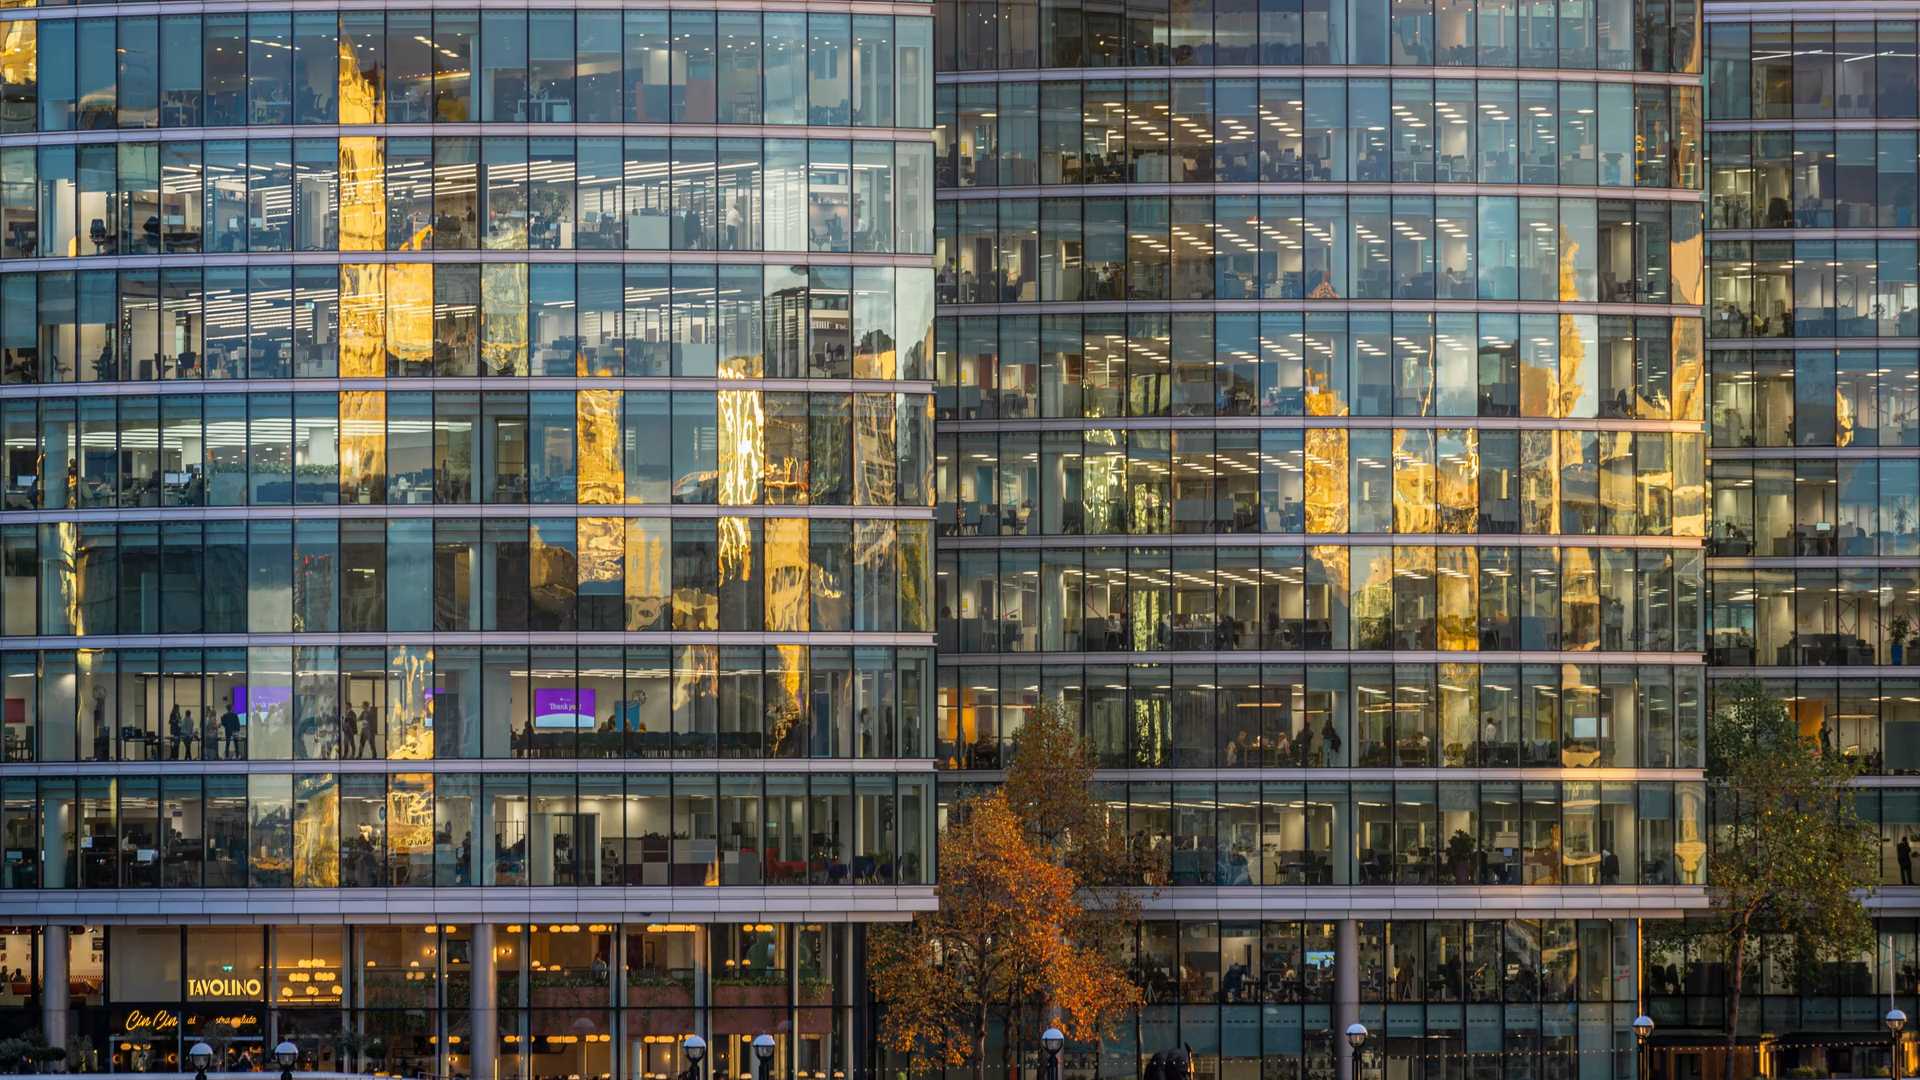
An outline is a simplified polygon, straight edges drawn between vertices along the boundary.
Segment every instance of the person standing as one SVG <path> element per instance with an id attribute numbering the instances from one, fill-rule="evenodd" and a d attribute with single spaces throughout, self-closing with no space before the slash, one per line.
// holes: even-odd
<path id="1" fill-rule="evenodd" d="M 341 758 L 352 758 L 357 756 L 358 737 L 360 719 L 358 714 L 349 703 L 343 717 L 344 738 Z"/>
<path id="2" fill-rule="evenodd" d="M 237 760 L 240 755 L 240 742 L 241 718 L 235 710 L 230 697 L 226 701 L 225 708 L 220 720 L 221 730 L 223 737 L 223 757 L 229 760 Z"/>
<path id="3" fill-rule="evenodd" d="M 112 742 L 111 733 L 106 714 L 106 697 L 105 690 L 95 687 L 91 713 L 94 745 L 94 761 L 105 761 L 110 759 Z"/>
<path id="4" fill-rule="evenodd" d="M 374 759 L 378 756 L 375 749 L 378 724 L 378 712 L 369 702 L 363 702 L 359 720 L 360 752 L 355 756 L 369 760 Z"/>

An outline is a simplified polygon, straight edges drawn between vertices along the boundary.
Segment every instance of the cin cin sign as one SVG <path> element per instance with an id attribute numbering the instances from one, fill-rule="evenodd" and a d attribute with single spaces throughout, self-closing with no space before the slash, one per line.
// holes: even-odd
<path id="1" fill-rule="evenodd" d="M 260 998 L 262 991 L 262 983 L 258 978 L 218 978 L 190 978 L 187 985 L 188 996 L 198 998 Z"/>
<path id="2" fill-rule="evenodd" d="M 178 1015 L 164 1009 L 160 1009 L 150 1013 L 135 1008 L 128 1013 L 125 1024 L 128 1033 L 171 1031 L 177 1029 L 179 1021 Z"/>

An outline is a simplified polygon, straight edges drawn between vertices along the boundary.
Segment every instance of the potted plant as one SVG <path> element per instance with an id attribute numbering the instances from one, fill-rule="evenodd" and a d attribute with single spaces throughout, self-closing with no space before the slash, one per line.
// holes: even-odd
<path id="1" fill-rule="evenodd" d="M 341 1059 L 341 1067 L 347 1071 L 357 1071 L 367 1067 L 369 1059 L 375 1056 L 376 1039 L 360 1028 L 350 1026 L 340 1032 L 336 1039 Z"/>
<path id="2" fill-rule="evenodd" d="M 1464 830 L 1456 830 L 1449 839 L 1446 848 L 1449 864 L 1452 868 L 1456 884 L 1466 885 L 1474 882 L 1477 847 L 1473 837 Z"/>
<path id="3" fill-rule="evenodd" d="M 1912 623 L 1907 615 L 1901 614 L 1894 617 L 1888 624 L 1888 636 L 1890 647 L 1891 663 L 1895 665 L 1904 663 L 1904 647 L 1912 628 Z"/>
<path id="4" fill-rule="evenodd" d="M 30 1032 L 27 1036 L 0 1039 L 0 1072 L 15 1073 L 28 1071 L 30 1067 L 31 1055 L 34 1044 L 32 1038 L 38 1032 Z"/>
<path id="5" fill-rule="evenodd" d="M 86 1071 L 94 1052 L 91 1043 L 82 1036 L 76 1035 L 69 1038 L 65 1047 L 50 1046 L 39 1029 L 31 1029 L 19 1036 L 0 1040 L 0 1071 L 19 1074 L 60 1072 L 62 1063 L 73 1062 L 77 1071 Z"/>

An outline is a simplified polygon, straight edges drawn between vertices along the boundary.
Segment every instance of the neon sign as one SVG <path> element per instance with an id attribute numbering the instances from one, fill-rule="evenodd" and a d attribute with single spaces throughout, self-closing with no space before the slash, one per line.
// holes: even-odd
<path id="1" fill-rule="evenodd" d="M 260 998 L 262 991 L 262 982 L 256 978 L 217 977 L 213 978 L 190 978 L 187 983 L 188 994 L 192 997 L 234 998 Z"/>
<path id="2" fill-rule="evenodd" d="M 127 1015 L 124 1025 L 126 1033 L 173 1031 L 177 1029 L 179 1024 L 179 1016 L 166 1009 L 159 1009 L 150 1013 L 139 1009 L 132 1009 Z"/>

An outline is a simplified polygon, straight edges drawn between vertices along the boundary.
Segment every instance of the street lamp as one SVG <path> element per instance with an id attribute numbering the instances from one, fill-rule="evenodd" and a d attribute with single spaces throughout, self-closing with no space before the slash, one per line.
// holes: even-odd
<path id="1" fill-rule="evenodd" d="M 775 1039 L 769 1034 L 759 1034 L 752 1041 L 752 1047 L 756 1060 L 756 1074 L 759 1080 L 770 1080 L 771 1063 L 775 1050 Z"/>
<path id="2" fill-rule="evenodd" d="M 198 1041 L 188 1050 L 188 1058 L 190 1063 L 196 1071 L 194 1080 L 207 1080 L 206 1071 L 212 1064 L 214 1055 L 212 1048 L 204 1041 Z"/>
<path id="3" fill-rule="evenodd" d="M 1648 1015 L 1642 1014 L 1633 1019 L 1632 1026 L 1637 1048 L 1637 1076 L 1642 1080 L 1646 1079 L 1646 1048 L 1656 1024 Z"/>
<path id="4" fill-rule="evenodd" d="M 1900 1080 L 1900 1050 L 1901 1034 L 1907 1020 L 1906 1013 L 1896 1008 L 1892 1008 L 1884 1015 L 1883 1022 L 1890 1034 L 1890 1070 L 1891 1080 Z"/>
<path id="5" fill-rule="evenodd" d="M 1368 1037 L 1368 1029 L 1362 1024 L 1357 1022 L 1348 1026 L 1345 1031 L 1345 1037 L 1352 1051 L 1352 1071 L 1354 1080 L 1358 1080 L 1360 1072 L 1362 1047 Z"/>
<path id="6" fill-rule="evenodd" d="M 298 1051 L 296 1046 L 291 1040 L 282 1040 L 274 1049 L 274 1059 L 282 1067 L 281 1080 L 293 1080 L 293 1067 L 298 1058 Z"/>
<path id="7" fill-rule="evenodd" d="M 698 1034 L 689 1034 L 682 1044 L 683 1053 L 689 1064 L 688 1072 L 693 1080 L 702 1080 L 704 1075 L 703 1062 L 706 1055 L 707 1044 Z"/>
<path id="8" fill-rule="evenodd" d="M 1051 1026 L 1042 1033 L 1041 1041 L 1048 1057 L 1047 1080 L 1059 1080 L 1058 1056 L 1065 1042 L 1063 1033 L 1056 1027 Z"/>

